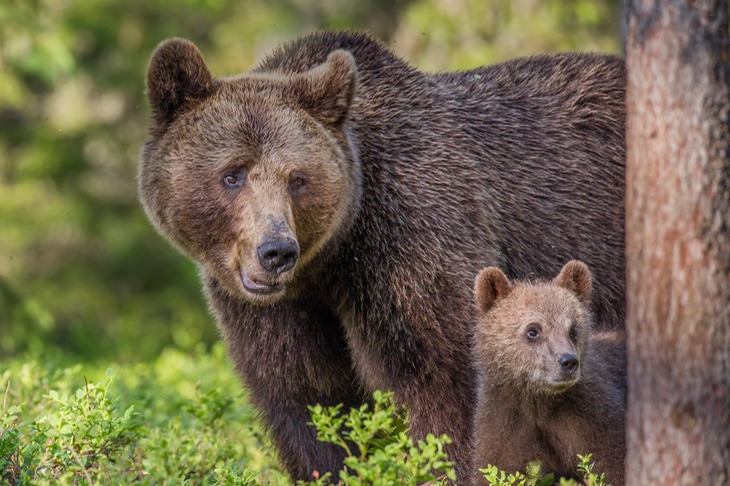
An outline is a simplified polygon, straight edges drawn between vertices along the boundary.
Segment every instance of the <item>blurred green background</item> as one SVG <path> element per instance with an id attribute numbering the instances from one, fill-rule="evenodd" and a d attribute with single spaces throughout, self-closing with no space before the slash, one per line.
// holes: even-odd
<path id="1" fill-rule="evenodd" d="M 201 295 L 196 268 L 165 243 L 147 222 L 137 201 L 135 179 L 138 154 L 146 136 L 148 112 L 142 85 L 147 58 L 158 42 L 170 36 L 182 36 L 197 42 L 215 75 L 227 76 L 247 69 L 279 43 L 320 28 L 366 29 L 387 43 L 396 53 L 424 71 L 438 71 L 470 68 L 519 56 L 567 50 L 620 51 L 621 2 L 617 0 L 344 0 L 181 0 L 1 0 L 0 5 L 0 360 L 52 356 L 86 362 L 112 361 L 127 362 L 151 360 L 170 344 L 185 351 L 213 344 L 218 334 Z"/>

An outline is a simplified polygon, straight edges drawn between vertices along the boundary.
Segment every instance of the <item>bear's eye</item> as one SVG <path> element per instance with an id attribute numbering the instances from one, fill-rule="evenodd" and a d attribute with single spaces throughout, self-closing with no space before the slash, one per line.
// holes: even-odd
<path id="1" fill-rule="evenodd" d="M 307 181 L 305 175 L 300 173 L 293 173 L 289 180 L 289 191 L 293 194 L 297 194 L 303 191 L 306 185 Z"/>
<path id="2" fill-rule="evenodd" d="M 233 188 L 237 188 L 243 186 L 245 179 L 245 173 L 242 171 L 237 171 L 233 172 L 227 172 L 222 176 L 222 180 L 223 184 L 227 187 Z"/>
<path id="3" fill-rule="evenodd" d="M 540 332 L 539 326 L 535 325 L 530 325 L 525 332 L 525 337 L 526 335 L 527 339 L 533 341 L 539 338 L 541 333 Z"/>
<path id="4" fill-rule="evenodd" d="M 569 333 L 569 338 L 574 342 L 576 342 L 577 338 L 577 327 L 574 325 L 570 328 Z"/>

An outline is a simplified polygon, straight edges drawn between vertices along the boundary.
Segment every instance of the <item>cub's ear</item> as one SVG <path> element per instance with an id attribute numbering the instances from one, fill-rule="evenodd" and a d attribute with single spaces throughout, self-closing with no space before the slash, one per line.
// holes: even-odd
<path id="1" fill-rule="evenodd" d="M 212 93 L 213 85 L 213 79 L 198 48 L 192 42 L 182 39 L 174 38 L 162 42 L 156 49 L 150 59 L 147 70 L 146 81 L 147 94 L 157 128 L 163 127 L 172 121 L 174 117 L 193 102 L 202 99 Z"/>
<path id="2" fill-rule="evenodd" d="M 576 260 L 570 260 L 563 268 L 560 273 L 552 282 L 574 293 L 584 305 L 589 306 L 591 302 L 592 286 L 592 275 L 589 269 L 583 262 Z"/>
<path id="3" fill-rule="evenodd" d="M 480 272 L 475 281 L 475 287 L 474 291 L 476 303 L 480 312 L 485 313 L 491 309 L 497 301 L 507 296 L 512 291 L 512 287 L 509 281 L 505 275 L 499 268 L 493 267 L 487 267 Z"/>
<path id="4" fill-rule="evenodd" d="M 333 127 L 339 127 L 345 121 L 354 96 L 357 80 L 357 68 L 353 56 L 345 50 L 336 50 L 330 54 L 324 63 L 308 71 L 294 76 L 292 85 L 295 102 L 316 119 L 326 125 Z"/>

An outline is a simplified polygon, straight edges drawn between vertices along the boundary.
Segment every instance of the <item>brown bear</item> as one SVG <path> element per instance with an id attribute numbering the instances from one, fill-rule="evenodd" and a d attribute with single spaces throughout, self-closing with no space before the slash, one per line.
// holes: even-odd
<path id="1" fill-rule="evenodd" d="M 554 472 L 556 477 L 581 477 L 577 471 L 578 455 L 592 453 L 596 472 L 605 472 L 607 483 L 617 486 L 624 483 L 626 384 L 626 352 L 623 331 L 593 331 L 593 322 L 589 308 L 592 289 L 591 273 L 581 261 L 569 261 L 554 280 L 534 283 L 520 281 L 510 282 L 501 270 L 495 267 L 486 268 L 478 275 L 475 285 L 475 298 L 480 318 L 474 334 L 473 352 L 479 375 L 477 409 L 475 417 L 475 470 L 491 464 L 509 472 L 524 470 L 528 461 L 539 460 L 545 473 Z M 477 472 L 477 484 L 486 484 L 482 474 Z"/>
<path id="2" fill-rule="evenodd" d="M 622 326 L 624 311 L 624 160 L 625 76 L 623 60 L 608 55 L 576 54 L 534 57 L 459 73 L 427 74 L 417 71 L 365 34 L 321 31 L 280 47 L 250 72 L 228 78 L 214 78 L 194 44 L 177 38 L 162 43 L 152 55 L 147 72 L 147 93 L 153 114 L 150 135 L 142 152 L 139 173 L 140 196 L 149 219 L 161 233 L 199 265 L 205 291 L 237 369 L 268 426 L 283 462 L 294 479 L 340 469 L 344 452 L 335 445 L 317 442 L 306 405 L 312 404 L 357 406 L 375 389 L 389 389 L 410 412 L 412 436 L 447 433 L 454 441 L 448 451 L 465 482 L 471 458 L 471 430 L 475 399 L 475 374 L 470 362 L 470 343 L 474 322 L 472 287 L 474 275 L 486 265 L 498 265 L 514 277 L 539 277 L 558 270 L 555 264 L 575 255 L 594 266 L 597 290 L 594 311 L 608 327 Z"/>

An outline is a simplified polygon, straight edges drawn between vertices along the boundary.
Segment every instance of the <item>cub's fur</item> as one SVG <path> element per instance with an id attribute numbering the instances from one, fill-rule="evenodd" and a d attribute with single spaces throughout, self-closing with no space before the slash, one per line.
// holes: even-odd
<path id="1" fill-rule="evenodd" d="M 340 469 L 344 452 L 336 446 L 316 441 L 307 404 L 358 406 L 375 389 L 390 389 L 410 411 L 412 436 L 447 433 L 455 440 L 448 450 L 464 483 L 470 462 L 475 380 L 470 361 L 470 341 L 474 322 L 471 287 L 475 274 L 486 265 L 499 265 L 512 277 L 543 277 L 572 255 L 587 260 L 595 270 L 596 293 L 593 309 L 607 328 L 622 326 L 624 312 L 624 63 L 613 56 L 571 54 L 523 59 L 465 72 L 433 75 L 417 71 L 365 34 L 322 32 L 282 46 L 251 71 L 229 78 L 214 78 L 195 45 L 178 38 L 162 43 L 151 57 L 147 74 L 147 91 L 153 115 L 149 139 L 142 153 L 139 174 L 140 197 L 150 220 L 163 235 L 199 265 L 206 293 L 234 362 L 270 430 L 282 461 L 296 480 Z"/>
<path id="2" fill-rule="evenodd" d="M 592 286 L 590 271 L 581 261 L 570 261 L 552 282 L 510 282 L 498 267 L 485 268 L 476 278 L 475 295 L 479 316 L 473 347 L 475 361 L 479 369 L 478 405 L 475 420 L 475 469 L 491 464 L 510 472 L 523 469 L 530 460 L 541 460 L 544 471 L 556 473 L 556 478 L 562 476 L 580 477 L 577 471 L 578 454 L 593 453 L 597 471 L 606 473 L 607 482 L 615 486 L 623 484 L 625 447 L 624 431 L 626 399 L 626 363 L 625 340 L 619 331 L 593 332 L 589 309 Z"/>

